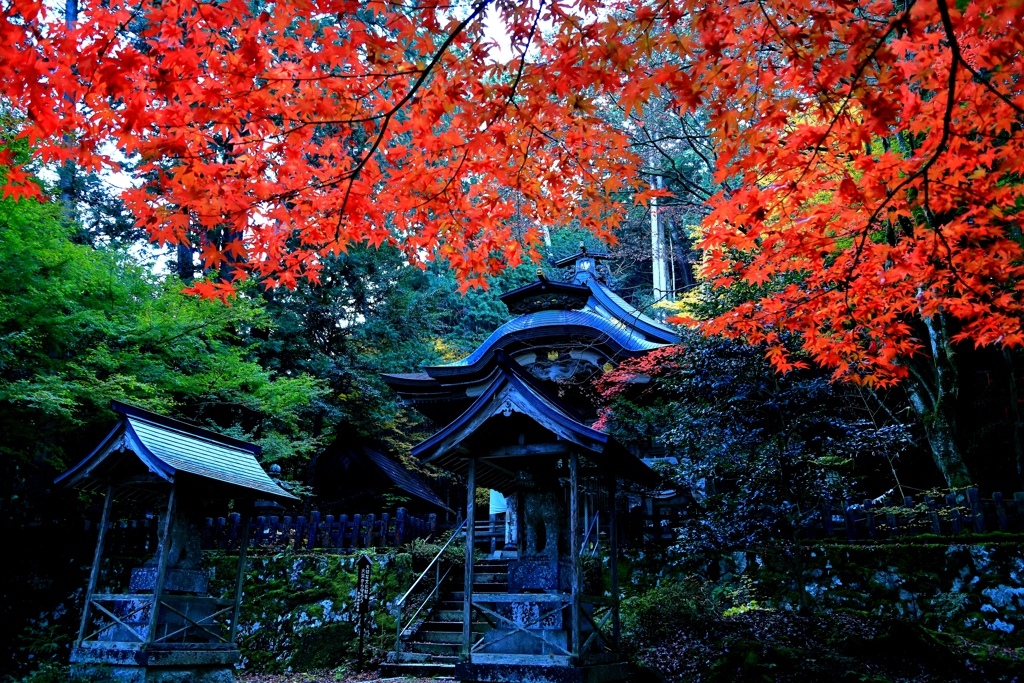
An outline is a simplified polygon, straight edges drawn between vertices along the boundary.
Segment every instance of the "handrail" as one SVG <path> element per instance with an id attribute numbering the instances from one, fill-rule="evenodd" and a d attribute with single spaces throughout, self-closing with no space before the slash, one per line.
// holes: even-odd
<path id="1" fill-rule="evenodd" d="M 455 540 L 466 525 L 466 519 L 453 531 L 450 537 L 405 593 L 395 601 L 395 608 L 396 624 L 395 661 L 398 662 L 403 631 L 402 622 L 402 608 L 405 602 L 428 572 L 436 565 L 435 574 L 435 586 L 425 598 L 413 614 L 410 623 L 414 623 L 415 618 L 420 614 L 429 601 L 439 593 L 439 588 L 444 579 L 449 575 L 453 567 L 449 567 L 442 578 L 441 576 L 439 560 L 449 545 Z"/>
<path id="2" fill-rule="evenodd" d="M 588 552 L 591 556 L 596 556 L 598 551 L 600 528 L 599 511 L 595 511 L 593 518 L 589 519 L 587 523 L 587 529 L 580 547 L 583 551 Z M 597 529 L 593 550 L 587 551 L 587 546 L 590 541 L 591 533 L 596 527 Z"/>
<path id="3" fill-rule="evenodd" d="M 458 535 L 466 523 L 465 519 L 453 532 L 451 536 L 438 552 L 412 585 L 403 596 L 401 596 L 395 603 L 396 607 L 403 605 L 405 601 L 426 574 L 434 564 L 440 558 L 444 551 Z"/>

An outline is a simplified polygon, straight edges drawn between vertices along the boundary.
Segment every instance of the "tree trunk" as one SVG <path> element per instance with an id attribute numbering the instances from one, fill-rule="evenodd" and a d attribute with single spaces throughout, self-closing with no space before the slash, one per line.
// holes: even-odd
<path id="1" fill-rule="evenodd" d="M 931 350 L 931 358 L 907 363 L 911 373 L 907 383 L 907 391 L 910 404 L 922 424 L 935 462 L 950 488 L 964 488 L 973 484 L 973 479 L 964 461 L 957 440 L 956 417 L 955 411 L 958 388 L 958 381 L 955 351 L 949 336 L 946 323 L 940 315 L 923 320 Z"/>
<path id="2" fill-rule="evenodd" d="M 1014 354 L 1010 349 L 1004 349 L 1003 354 L 1008 366 L 1010 414 L 1013 420 L 1013 440 L 1017 472 L 1020 485 L 1024 488 L 1024 420 L 1020 408 L 1019 390 L 1017 385 L 1016 368 Z"/>

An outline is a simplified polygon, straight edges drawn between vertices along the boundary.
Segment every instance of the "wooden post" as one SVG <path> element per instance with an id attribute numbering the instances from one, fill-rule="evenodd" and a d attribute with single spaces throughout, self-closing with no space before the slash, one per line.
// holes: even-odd
<path id="1" fill-rule="evenodd" d="M 966 491 L 975 532 L 982 533 L 986 531 L 982 502 L 977 488 L 971 487 Z"/>
<path id="2" fill-rule="evenodd" d="M 294 550 L 298 551 L 302 549 L 303 545 L 303 537 L 306 524 L 306 518 L 300 515 L 296 518 L 295 527 Z M 287 538 L 284 545 L 287 549 Z"/>
<path id="3" fill-rule="evenodd" d="M 464 602 L 463 643 L 462 654 L 466 661 L 470 661 L 472 604 L 473 570 L 475 513 L 476 459 L 471 457 L 468 461 L 466 519 L 466 554 L 464 580 Z"/>
<path id="4" fill-rule="evenodd" d="M 934 498 L 930 496 L 925 496 L 925 502 L 929 511 L 929 515 L 931 526 L 931 533 L 935 535 L 941 535 L 942 533 L 940 518 L 938 514 L 936 502 Z"/>
<path id="5" fill-rule="evenodd" d="M 79 633 L 74 646 L 79 647 L 85 635 L 89 615 L 92 596 L 95 590 L 99 575 L 103 548 L 113 500 L 113 486 L 108 485 L 106 492 L 102 511 L 94 557 L 86 592 L 84 598 L 83 610 Z"/>
<path id="6" fill-rule="evenodd" d="M 823 512 L 822 516 L 823 528 L 823 532 L 826 539 L 832 538 L 833 532 L 833 525 L 831 500 L 829 498 L 825 498 L 823 502 Z"/>
<path id="7" fill-rule="evenodd" d="M 580 605 L 581 591 L 580 534 L 579 511 L 578 474 L 578 454 L 573 450 L 569 457 L 570 481 L 570 546 L 572 571 L 571 578 L 571 610 L 572 646 L 571 650 L 574 664 L 578 663 L 581 653 L 580 630 Z"/>
<path id="8" fill-rule="evenodd" d="M 176 512 L 177 497 L 176 492 L 176 483 L 172 483 L 168 499 L 167 515 L 158 549 L 159 556 L 158 565 L 158 571 L 153 591 L 153 606 L 151 611 L 148 631 L 146 637 L 146 643 L 154 643 L 160 609 L 160 603 L 165 582 L 170 538 Z"/>
<path id="9" fill-rule="evenodd" d="M 852 511 L 853 505 L 853 499 L 847 498 L 845 502 L 845 507 L 844 511 L 846 535 L 848 540 L 852 541 L 856 539 L 856 520 Z"/>
<path id="10" fill-rule="evenodd" d="M 230 644 L 235 642 L 240 612 L 240 605 L 244 580 L 245 572 L 248 543 L 249 519 L 247 517 L 243 527 L 239 545 L 238 556 L 239 554 L 236 575 L 236 586 L 229 639 Z"/>
<path id="11" fill-rule="evenodd" d="M 869 538 L 875 538 L 876 534 L 876 529 L 875 516 L 872 510 L 872 501 L 868 499 L 863 500 L 863 505 L 866 516 L 866 522 Z"/>
<path id="12" fill-rule="evenodd" d="M 355 514 L 353 517 L 352 535 L 351 540 L 352 538 L 351 548 L 354 549 L 360 547 L 360 543 L 362 538 L 362 518 L 361 514 Z"/>
<path id="13" fill-rule="evenodd" d="M 336 547 L 340 550 L 344 549 L 345 536 L 348 523 L 348 519 L 347 515 L 343 514 L 339 516 L 339 528 Z"/>
<path id="14" fill-rule="evenodd" d="M 947 507 L 950 511 L 951 525 L 953 535 L 959 535 L 962 530 L 962 523 L 961 516 L 955 494 L 947 494 L 945 497 Z"/>
<path id="15" fill-rule="evenodd" d="M 613 640 L 617 649 L 620 644 L 620 609 L 619 604 L 620 600 L 617 569 L 618 551 L 618 526 L 616 501 L 617 493 L 617 481 L 614 476 L 610 476 L 608 481 L 609 535 L 609 561 L 610 583 L 612 602 L 612 620 Z"/>
<path id="16" fill-rule="evenodd" d="M 396 515 L 396 522 L 395 543 L 396 547 L 400 547 L 405 543 L 406 539 L 405 526 L 406 528 L 406 516 L 407 510 L 404 508 L 398 508 Z"/>
<path id="17" fill-rule="evenodd" d="M 308 534 L 307 549 L 312 550 L 316 547 L 320 520 L 320 512 L 316 510 L 312 511 L 308 528 Z"/>
<path id="18" fill-rule="evenodd" d="M 364 547 L 369 548 L 374 548 L 374 533 L 375 515 L 371 513 L 366 516 L 366 526 L 367 526 L 364 543 Z"/>
<path id="19" fill-rule="evenodd" d="M 1018 522 L 1020 531 L 1024 531 L 1024 492 L 1014 492 L 1013 497 L 1016 509 Z"/>
<path id="20" fill-rule="evenodd" d="M 998 525 L 1001 531 L 1006 531 L 1008 528 L 1008 520 L 1004 506 L 1003 494 L 1000 492 L 993 492 L 993 504 L 995 509 Z"/>

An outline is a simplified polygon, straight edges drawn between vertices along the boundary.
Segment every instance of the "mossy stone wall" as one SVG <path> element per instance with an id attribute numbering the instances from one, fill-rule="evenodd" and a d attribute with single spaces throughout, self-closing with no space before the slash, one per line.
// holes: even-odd
<path id="1" fill-rule="evenodd" d="M 342 665 L 356 658 L 358 644 L 358 617 L 355 601 L 357 579 L 356 556 L 342 556 L 324 553 L 288 553 L 248 556 L 238 635 L 242 657 L 241 668 L 262 672 L 305 671 Z M 368 660 L 380 659 L 394 643 L 395 621 L 387 606 L 401 595 L 412 580 L 412 559 L 407 553 L 369 555 L 373 561 L 370 611 L 367 615 L 366 648 Z M 237 555 L 213 550 L 205 557 L 213 575 L 211 593 L 230 596 L 234 588 Z"/>

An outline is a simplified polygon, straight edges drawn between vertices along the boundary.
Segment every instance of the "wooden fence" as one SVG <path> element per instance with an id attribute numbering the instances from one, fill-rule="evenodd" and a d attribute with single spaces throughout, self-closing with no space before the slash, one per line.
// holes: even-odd
<path id="1" fill-rule="evenodd" d="M 405 508 L 399 508 L 395 514 L 322 515 L 319 511 L 312 511 L 308 517 L 301 515 L 262 515 L 249 519 L 248 547 L 253 549 L 292 550 L 297 551 L 319 549 L 342 552 L 363 548 L 398 547 L 417 539 L 436 537 L 440 529 L 436 514 L 419 517 L 409 515 Z M 107 542 L 113 552 L 130 550 L 151 551 L 156 550 L 156 519 L 138 520 L 121 520 L 112 522 Z M 202 531 L 202 549 L 207 550 L 217 549 L 237 550 L 242 534 L 243 520 L 237 512 L 222 517 L 206 518 Z M 86 521 L 86 532 L 95 526 Z"/>
<path id="2" fill-rule="evenodd" d="M 894 540 L 927 534 L 950 537 L 973 533 L 1002 532 L 1024 534 L 1024 491 L 1007 496 L 997 491 L 983 498 L 977 488 L 969 488 L 957 494 L 904 496 L 889 495 L 880 499 L 844 500 L 826 497 L 819 506 L 801 515 L 803 521 L 796 536 L 809 540 Z M 631 537 L 641 543 L 670 544 L 676 540 L 674 528 L 690 515 L 701 514 L 698 509 L 685 506 L 664 506 L 654 508 L 654 514 L 634 513 Z"/>

